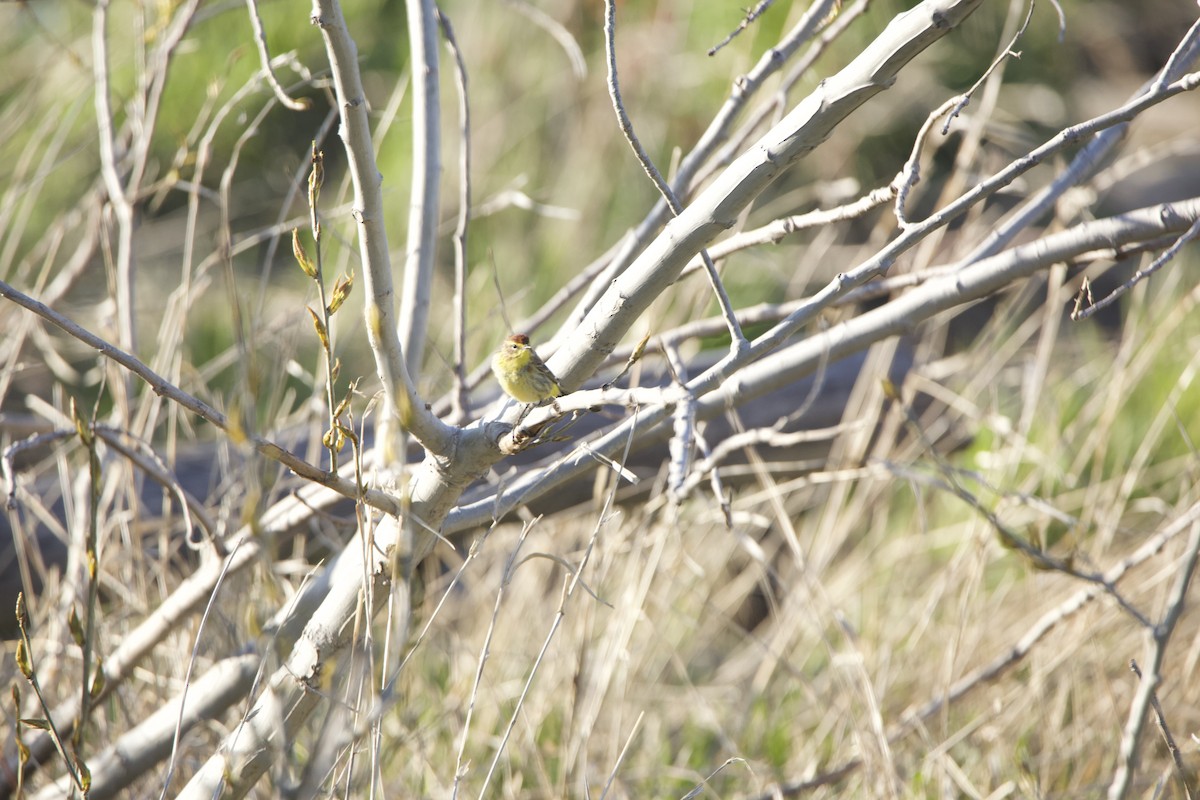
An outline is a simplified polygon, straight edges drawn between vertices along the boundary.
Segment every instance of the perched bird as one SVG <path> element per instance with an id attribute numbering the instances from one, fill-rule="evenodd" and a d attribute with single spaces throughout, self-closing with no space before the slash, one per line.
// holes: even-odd
<path id="1" fill-rule="evenodd" d="M 492 358 L 492 369 L 501 387 L 509 396 L 522 403 L 539 403 L 560 396 L 562 391 L 557 379 L 532 348 L 527 335 L 523 334 L 509 336 Z"/>

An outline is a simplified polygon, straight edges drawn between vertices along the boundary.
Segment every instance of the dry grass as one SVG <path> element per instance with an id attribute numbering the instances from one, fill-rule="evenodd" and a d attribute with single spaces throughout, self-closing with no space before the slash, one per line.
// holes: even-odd
<path id="1" fill-rule="evenodd" d="M 1118 327 L 1067 323 L 1063 274 L 1008 293 L 968 346 L 933 324 L 913 335 L 919 358 L 893 401 L 883 383 L 891 344 L 878 345 L 844 411 L 847 429 L 818 473 L 775 470 L 770 447 L 725 470 L 736 483 L 730 528 L 704 483 L 679 509 L 658 500 L 610 506 L 603 482 L 592 503 L 551 517 L 471 533 L 425 569 L 414 632 L 396 646 L 393 614 L 361 625 L 371 647 L 339 656 L 324 689 L 340 702 L 283 754 L 253 796 L 275 797 L 316 764 L 328 769 L 329 792 L 366 797 L 372 770 L 383 797 L 452 795 L 505 798 L 682 797 L 766 797 L 776 790 L 816 797 L 1101 797 L 1112 779 L 1137 683 L 1128 663 L 1150 664 L 1150 632 L 1109 593 L 1012 548 L 994 522 L 1079 572 L 1106 573 L 1200 504 L 1199 294 L 1194 256 L 1180 260 L 1131 297 Z M 469 353 L 482 359 L 504 332 L 490 265 L 497 264 L 509 314 L 527 313 L 643 215 L 653 196 L 616 134 L 598 72 L 579 82 L 549 36 L 512 51 L 529 22 L 509 9 L 459 25 L 472 58 L 479 208 L 517 186 L 541 203 L 575 211 L 571 222 L 498 203 L 473 227 Z M 251 316 L 244 352 L 234 343 L 210 205 L 204 205 L 193 295 L 178 288 L 185 188 L 174 187 L 139 230 L 148 286 L 147 359 L 172 368 L 181 384 L 273 431 L 311 425 L 321 388 L 298 276 L 248 248 L 233 259 Z M 94 713 L 82 752 L 90 756 L 134 727 L 222 657 L 253 650 L 269 675 L 287 648 L 260 631 L 345 536 L 339 520 L 318 515 L 292 540 L 266 541 L 253 566 L 224 583 L 205 622 L 189 616 Z M 62 62 L 60 97 L 35 102 L 3 78 L 11 157 L 0 160 L 0 174 L 11 186 L 0 277 L 45 287 L 82 235 L 75 202 L 95 182 L 94 163 L 60 156 L 92 151 L 91 129 L 46 141 L 62 102 L 88 105 L 90 71 Z M 698 19 L 715 4 L 629 4 L 622 79 L 647 142 L 690 141 L 760 48 L 747 36 L 719 63 L 698 56 L 729 24 Z M 118 457 L 106 459 L 100 487 L 97 653 L 108 654 L 195 570 L 198 556 L 180 541 L 184 522 L 142 506 L 144 473 Z M 886 184 L 903 160 L 927 93 L 943 92 L 993 40 L 998 17 L 964 29 L 961 40 L 919 65 L 925 71 L 858 116 L 751 214 L 747 225 L 811 205 L 832 179 L 853 176 L 865 187 Z M 87 474 L 78 444 L 58 444 L 23 466 L 22 513 L 72 545 L 65 570 L 46 570 L 30 604 L 37 675 L 51 705 L 79 694 L 80 657 L 68 630 L 69 611 L 83 597 L 82 532 L 88 530 Z M 214 533 L 232 531 L 296 487 L 284 474 L 220 436 L 192 463 L 185 442 L 211 432 L 147 392 L 132 409 L 146 440 L 203 490 Z M 69 431 L 67 393 L 83 397 L 84 416 L 108 411 L 119 373 L 95 369 L 89 352 L 44 334 L 6 305 L 0 318 L 8 343 L 30 336 L 0 367 L 2 407 Z M 814 231 L 775 250 L 736 255 L 724 269 L 738 305 L 798 295 L 878 248 L 892 221 L 884 215 Z M 231 231 L 248 239 L 278 218 L 304 216 L 280 199 L 308 144 L 267 128 L 234 182 L 240 212 Z M 1200 706 L 1200 617 L 1186 607 L 1167 649 L 1158 694 L 1195 789 Z M 1192 530 L 1186 527 L 1120 578 L 1115 591 L 1146 619 L 1162 619 Z M 415 646 L 377 733 L 323 762 L 327 733 L 348 727 L 345 706 L 366 706 L 400 651 Z M 1157 730 L 1146 730 L 1132 797 L 1186 797 Z M 178 789 L 238 723 L 248 702 L 183 736 L 171 789 Z M 991 206 L 946 238 L 934 237 L 897 270 L 947 263 L 1001 213 Z M 711 292 L 695 279 L 681 284 L 651 312 L 663 327 L 711 314 Z M 1143 39 L 1103 29 L 1083 49 L 1113 51 L 1101 72 L 1132 82 Z M 88 275 L 57 306 L 99 330 L 108 323 L 100 277 Z M 371 375 L 357 308 L 348 307 L 337 335 L 348 375 Z M 1021 117 L 1017 145 L 999 136 L 977 166 L 992 169 L 1063 120 Z M 1085 84 L 1047 88 L 1017 81 L 1009 99 L 1016 107 L 1048 90 L 1074 113 L 1095 99 Z M 0 724 L 39 714 L 4 642 L 0 681 L 24 692 L 20 715 L 6 702 Z M 369 63 L 366 83 L 380 113 L 403 88 L 389 65 Z M 383 141 L 392 208 L 403 205 L 403 132 Z M 564 4 L 553 9 L 590 46 L 598 36 L 599 16 Z M 152 177 L 168 179 L 177 125 L 195 120 L 186 114 L 168 119 Z M 1138 146 L 1167 140 L 1191 122 L 1183 115 L 1136 130 Z M 223 103 L 242 83 L 245 64 L 212 78 Z M 197 30 L 199 52 L 230 25 L 220 14 Z M 166 778 L 161 765 L 128 793 L 156 797 Z M 445 388 L 451 372 L 435 354 L 423 388 Z M 353 243 L 331 244 L 332 273 L 353 263 Z M 329 208 L 338 207 L 340 168 L 331 145 Z M 349 229 L 345 208 L 330 213 L 330 236 Z M 432 333 L 435 351 L 450 353 L 449 326 Z M 853 39 L 821 69 L 853 56 Z M 44 160 L 60 180 L 49 181 L 32 166 Z M 206 181 L 218 181 L 231 141 Z"/>
<path id="2" fill-rule="evenodd" d="M 504 525 L 489 535 L 440 614 L 405 679 L 404 708 L 385 723 L 385 736 L 418 756 L 384 760 L 385 783 L 444 797 L 469 702 L 475 703 L 465 751 L 464 796 L 595 797 L 614 773 L 610 797 L 680 797 L 707 780 L 707 796 L 752 797 L 780 782 L 819 780 L 849 764 L 848 775 L 812 792 L 813 796 L 1085 797 L 1102 795 L 1111 777 L 1136 684 L 1128 662 L 1148 663 L 1148 632 L 1108 594 L 1078 602 L 1088 583 L 1041 568 L 1009 549 L 982 514 L 937 485 L 947 476 L 896 404 L 868 400 L 854 413 L 879 416 L 883 432 L 865 460 L 865 466 L 777 485 L 766 473 L 734 497 L 734 527 L 728 530 L 710 497 L 697 496 L 680 511 L 642 506 L 536 521 L 523 543 L 518 526 Z M 1198 294 L 1176 284 L 1130 312 L 1135 319 L 1152 306 L 1161 325 L 1130 324 L 1105 342 L 1073 329 L 1044 344 L 1050 355 L 1044 375 L 1037 370 L 1036 335 L 1002 364 L 980 351 L 921 367 L 908 384 L 953 398 L 952 408 L 937 402 L 919 418 L 923 430 L 946 424 L 970 441 L 949 460 L 978 502 L 1031 542 L 1055 541 L 1048 551 L 1088 572 L 1109 570 L 1200 502 L 1193 379 L 1199 333 L 1193 313 Z M 1200 621 L 1187 612 L 1172 638 L 1158 695 L 1185 756 L 1195 751 L 1186 737 L 1199 726 L 1200 688 L 1192 678 L 1200 650 Z M 1121 596 L 1152 620 L 1160 620 L 1188 537 L 1187 526 L 1156 555 L 1130 570 L 1116 586 Z M 1147 732 L 1135 796 L 1185 796 L 1160 736 Z M 952 702 L 930 709 L 960 679 L 998 660 L 1042 626 L 1041 636 L 991 680 L 979 680 Z M 563 591 L 595 536 L 583 580 L 596 596 L 580 591 L 564 604 Z M 483 784 L 500 736 L 514 713 L 517 721 L 492 782 Z M 425 615 L 443 594 L 449 572 L 427 585 Z M 473 696 L 474 673 L 493 624 L 483 679 Z M 534 663 L 561 610 L 565 616 L 540 664 Z M 1138 441 L 1138 452 L 1112 453 L 1124 438 Z M 519 564 L 505 585 L 505 566 L 516 552 Z M 1126 370 L 1113 360 L 1121 351 L 1131 354 Z M 532 688 L 517 707 L 532 672 Z"/>

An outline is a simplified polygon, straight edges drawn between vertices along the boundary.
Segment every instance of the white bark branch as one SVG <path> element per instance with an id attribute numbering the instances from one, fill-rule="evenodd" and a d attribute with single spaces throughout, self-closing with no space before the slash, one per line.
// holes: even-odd
<path id="1" fill-rule="evenodd" d="M 441 174 L 439 73 L 436 9 L 432 0 L 406 0 L 407 22 L 413 79 L 413 134 L 412 157 L 413 171 L 409 209 L 403 293 L 400 300 L 399 335 L 407 357 L 408 372 L 414 382 L 419 379 L 421 364 L 424 353 L 430 307 L 439 205 L 439 185 Z"/>
<path id="2" fill-rule="evenodd" d="M 900 70 L 913 58 L 959 24 L 980 4 L 981 0 L 929 0 L 894 18 L 887 28 L 846 67 L 828 79 L 724 171 L 675 218 L 624 273 L 618 276 L 548 364 L 566 390 L 577 388 L 616 347 L 622 337 L 649 306 L 675 279 L 699 250 L 736 223 L 739 214 L 781 173 L 824 141 L 847 115 L 894 82 Z"/>
<path id="3" fill-rule="evenodd" d="M 321 30 L 332 70 L 342 121 L 338 131 L 344 142 L 355 194 L 354 211 L 364 276 L 366 330 L 385 396 L 385 418 L 413 435 L 432 452 L 446 453 L 452 448 L 453 430 L 430 413 L 418 396 L 408 371 L 395 320 L 395 300 L 387 238 L 383 217 L 382 180 L 373 155 L 366 100 L 357 63 L 357 49 L 346 27 L 338 0 L 315 0 L 312 20 Z"/>
<path id="4" fill-rule="evenodd" d="M 990 294 L 1049 265 L 1103 247 L 1113 247 L 1188 229 L 1200 216 L 1200 197 L 1174 204 L 1162 204 L 1081 225 L 935 277 L 893 301 L 781 349 L 712 385 L 705 374 L 689 383 L 687 389 L 701 394 L 696 413 L 700 420 L 787 385 L 816 370 L 822 362 L 835 360 L 886 338 L 904 333 L 936 314 Z M 677 388 L 669 390 L 645 389 L 629 391 L 597 390 L 577 392 L 556 401 L 563 412 L 582 411 L 596 405 L 650 402 L 656 405 L 640 407 L 637 415 L 588 443 L 588 448 L 611 458 L 636 426 L 639 436 L 648 436 L 669 414 L 684 392 Z M 442 530 L 446 535 L 485 523 L 545 493 L 590 467 L 588 456 L 578 452 L 565 457 L 552 468 L 523 474 L 506 486 L 502 497 L 490 496 L 456 509 L 446 520 Z M 543 408 L 525 419 L 524 426 L 534 428 L 553 413 Z"/>

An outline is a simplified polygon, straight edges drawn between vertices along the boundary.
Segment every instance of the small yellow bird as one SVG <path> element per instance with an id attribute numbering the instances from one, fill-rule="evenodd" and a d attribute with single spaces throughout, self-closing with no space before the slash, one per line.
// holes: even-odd
<path id="1" fill-rule="evenodd" d="M 507 338 L 492 358 L 492 369 L 501 387 L 509 396 L 522 403 L 539 403 L 560 396 L 562 391 L 557 379 L 529 344 L 528 336 L 524 334 L 515 334 Z"/>

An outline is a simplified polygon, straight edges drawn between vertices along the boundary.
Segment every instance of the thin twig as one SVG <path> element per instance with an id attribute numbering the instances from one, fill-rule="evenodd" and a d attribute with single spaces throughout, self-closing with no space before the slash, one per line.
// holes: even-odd
<path id="1" fill-rule="evenodd" d="M 247 249 L 249 240 L 266 241 L 266 245 L 261 252 L 260 269 L 259 302 L 255 313 L 258 318 L 266 317 L 266 301 L 269 296 L 276 256 L 282 236 L 299 226 L 295 223 L 288 224 L 288 219 L 301 186 L 305 186 L 305 176 L 311 165 L 310 159 L 298 159 L 297 166 L 288 179 L 285 192 L 279 203 L 279 211 L 274 225 L 264 231 L 245 233 L 231 244 L 231 251 L 234 255 Z M 329 134 L 339 117 L 334 107 L 329 109 L 311 142 L 318 151 L 324 151 Z M 343 205 L 326 210 L 326 219 L 346 216 L 349 209 Z M 201 261 L 200 269 L 205 266 Z"/>
<path id="2" fill-rule="evenodd" d="M 730 97 L 691 154 L 682 163 L 675 182 L 677 190 L 690 192 L 702 184 L 744 150 L 748 142 L 768 118 L 781 112 L 787 102 L 788 94 L 828 48 L 855 20 L 866 12 L 871 0 L 859 0 L 836 16 L 832 23 L 823 29 L 824 20 L 830 18 L 838 0 L 819 0 L 811 5 L 794 27 L 777 46 L 766 51 L 753 71 L 736 81 Z M 811 40 L 811 45 L 804 54 L 780 80 L 778 88 L 765 98 L 736 132 L 731 132 L 732 124 L 750 98 L 749 94 L 758 88 L 764 79 L 782 68 L 800 46 Z"/>
<path id="3" fill-rule="evenodd" d="M 1060 559 L 1029 542 L 1001 520 L 995 512 L 985 507 L 976 496 L 965 487 L 944 457 L 936 448 L 907 402 L 903 401 L 897 389 L 887 380 L 885 392 L 900 408 L 909 426 L 933 461 L 944 481 L 935 484 L 954 495 L 980 515 L 995 532 L 999 543 L 1006 549 L 1015 551 L 1023 555 L 1034 569 L 1058 572 L 1101 587 L 1141 626 L 1148 629 L 1153 626 L 1149 619 L 1129 600 L 1120 593 L 1114 584 L 1106 580 L 1103 574 L 1083 570 L 1075 566 L 1073 559 Z"/>
<path id="4" fill-rule="evenodd" d="M 1163 88 L 1160 93 L 1148 94 L 1115 110 L 1062 130 L 1045 143 L 980 183 L 922 222 L 913 224 L 872 257 L 849 272 L 839 274 L 822 289 L 813 295 L 798 309 L 766 333 L 756 339 L 749 352 L 735 358 L 728 357 L 710 370 L 705 380 L 718 381 L 742 363 L 755 360 L 763 354 L 779 346 L 840 297 L 878 275 L 885 273 L 899 255 L 936 229 L 948 224 L 1046 159 L 1069 146 L 1085 135 L 1132 119 L 1147 109 L 1177 94 L 1191 91 L 1200 86 L 1200 73 L 1194 73 Z"/>
<path id="5" fill-rule="evenodd" d="M 1151 690 L 1150 701 L 1161 733 L 1173 762 L 1185 796 L 1188 800 L 1192 800 L 1192 794 L 1188 785 L 1188 775 L 1177 744 L 1167 722 L 1165 713 L 1155 691 Z M 1144 680 L 1142 672 L 1138 666 L 1136 660 L 1130 660 L 1130 669 L 1140 680 Z"/>
<path id="6" fill-rule="evenodd" d="M 1043 218 L 1065 192 L 1094 174 L 1097 168 L 1107 162 L 1109 156 L 1124 139 L 1128 131 L 1129 119 L 1100 131 L 1096 131 L 1090 140 L 1056 176 L 1050 184 L 1028 198 L 963 259 L 964 262 L 976 260 L 993 254 L 1015 239 L 1018 234 L 1036 221 Z M 1182 38 L 1157 76 L 1139 88 L 1130 101 L 1162 91 L 1173 81 L 1183 78 L 1186 71 L 1200 56 L 1200 20 L 1197 20 Z"/>
<path id="7" fill-rule="evenodd" d="M 968 90 L 947 100 L 927 117 L 914 141 L 910 157 L 893 183 L 893 187 L 898 183 L 894 212 L 901 230 L 912 224 L 906 219 L 905 206 L 909 191 L 920 181 L 920 157 L 923 146 L 935 122 L 944 115 L 945 119 L 941 129 L 942 136 L 946 136 L 953 121 L 969 103 L 973 95 L 996 70 L 1010 58 L 1016 55 L 1012 49 L 1024 34 L 1032 16 L 1035 4 L 1030 1 L 1025 19 L 1011 39 L 1009 43 Z"/>
<path id="8" fill-rule="evenodd" d="M 453 363 L 455 384 L 452 395 L 454 419 L 461 424 L 470 417 L 470 408 L 466 372 L 466 339 L 467 317 L 466 280 L 467 236 L 471 213 L 471 158 L 470 115 L 468 97 L 468 78 L 465 64 L 450 21 L 438 7 L 435 12 L 455 65 L 455 79 L 459 101 L 459 209 L 453 241 L 455 262 L 454 271 L 454 340 L 455 354 Z"/>
<path id="9" fill-rule="evenodd" d="M 712 47 L 707 51 L 707 55 L 711 57 L 715 55 L 741 33 L 770 7 L 774 0 L 760 0 L 754 7 L 747 11 L 740 23 L 721 41 Z"/>
<path id="10" fill-rule="evenodd" d="M 773 427 L 754 429 L 732 434 L 711 448 L 707 448 L 703 458 L 696 462 L 683 491 L 690 492 L 703 478 L 706 473 L 714 476 L 718 474 L 718 468 L 725 459 L 745 448 L 764 446 L 771 448 L 785 448 L 808 443 L 833 440 L 838 436 L 862 426 L 857 422 L 847 422 L 824 428 L 787 432 L 781 431 L 783 419 Z"/>
<path id="11" fill-rule="evenodd" d="M 963 99 L 965 95 L 957 95 L 946 100 L 936 109 L 929 114 L 914 138 L 910 156 L 892 183 L 895 199 L 893 210 L 899 227 L 903 230 L 911 224 L 906 218 L 905 207 L 909 192 L 920 180 L 920 156 L 926 139 L 938 120 L 958 105 Z"/>
<path id="12" fill-rule="evenodd" d="M 1161 671 L 1169 642 L 1184 607 L 1188 588 L 1200 557 L 1200 522 L 1193 522 L 1189 539 L 1163 619 L 1152 631 L 1149 672 L 1141 680 L 1132 703 L 1121 744 L 1119 762 L 1108 792 L 1108 800 L 1122 800 L 1128 793 L 1138 758 L 1139 746 L 1148 706 L 1154 704 L 1169 745 L 1173 743 L 1154 694 L 1161 677 Z M 1182 769 L 1179 769 L 1185 792 L 1190 796 Z M 1173 760 L 1179 765 L 1176 749 L 1171 747 Z M 1135 662 L 1131 662 L 1132 669 L 1137 670 Z"/>
<path id="13" fill-rule="evenodd" d="M 1026 200 L 1001 224 L 967 254 L 965 260 L 975 260 L 998 252 L 1024 230 L 1046 214 L 1070 187 L 1078 185 L 1109 160 L 1109 156 L 1123 141 L 1129 129 L 1129 120 L 1093 134 L 1092 140 L 1073 157 L 1066 169 L 1062 169 L 1050 184 Z M 1182 79 L 1187 70 L 1200 56 L 1200 20 L 1196 20 L 1174 49 L 1157 77 L 1143 84 L 1129 101 L 1164 90 L 1172 80 Z"/>
<path id="14" fill-rule="evenodd" d="M 696 144 L 680 163 L 673 180 L 674 191 L 680 196 L 689 197 L 701 179 L 696 175 L 717 148 L 728 138 L 730 129 L 746 104 L 819 28 L 821 20 L 834 5 L 835 0 L 819 0 L 805 12 L 797 23 L 778 44 L 764 53 L 751 71 L 735 80 L 728 97 Z M 588 287 L 569 317 L 564 329 L 569 330 L 595 305 L 607 285 L 630 265 L 664 223 L 670 210 L 664 199 L 655 206 L 631 234 L 624 239 L 619 250 L 605 262 L 605 269 Z"/>
<path id="15" fill-rule="evenodd" d="M 728 97 L 694 147 L 681 162 L 673 182 L 676 193 L 687 196 L 703 178 L 698 173 L 708 163 L 719 145 L 728 140 L 732 126 L 747 104 L 766 83 L 769 78 L 780 70 L 806 42 L 810 42 L 840 0 L 816 0 L 801 16 L 797 22 L 778 43 L 764 52 L 752 69 L 735 80 Z M 760 118 L 752 127 L 757 128 Z M 809 65 L 812 58 L 805 58 Z"/>
<path id="16" fill-rule="evenodd" d="M 311 102 L 307 98 L 293 99 L 280 84 L 272 67 L 270 54 L 265 32 L 258 9 L 257 0 L 246 0 L 248 12 L 254 33 L 254 38 L 262 65 L 263 70 L 266 74 L 266 80 L 280 103 L 292 111 L 307 111 L 311 106 Z"/>
<path id="17" fill-rule="evenodd" d="M 1173 259 L 1186 244 L 1200 235 L 1200 219 L 1198 219 L 1164 252 L 1154 259 L 1150 265 L 1144 268 L 1139 268 L 1128 280 L 1098 301 L 1091 302 L 1085 307 L 1080 308 L 1081 303 L 1077 302 L 1076 307 L 1071 314 L 1072 321 L 1087 319 L 1115 302 L 1140 282 L 1160 269 Z"/>
<path id="18" fill-rule="evenodd" d="M 672 189 L 655 166 L 634 132 L 632 122 L 624 107 L 620 92 L 615 53 L 615 0 L 605 0 L 605 40 L 608 70 L 608 84 L 611 100 L 623 133 L 643 169 L 653 182 L 674 216 L 678 216 L 683 208 Z M 748 349 L 749 344 L 741 330 L 728 295 L 712 260 L 706 248 L 701 248 L 699 252 L 731 337 L 731 354 L 735 355 Z"/>
<path id="19" fill-rule="evenodd" d="M 754 229 L 742 231 L 712 245 L 708 250 L 714 260 L 720 260 L 732 254 L 755 246 L 778 243 L 788 236 L 800 231 L 833 224 L 861 217 L 870 211 L 892 200 L 896 195 L 895 183 L 872 190 L 856 200 L 829 209 L 813 211 L 777 219 Z M 694 262 L 685 269 L 685 273 L 698 265 Z"/>
<path id="20" fill-rule="evenodd" d="M 18 291 L 5 282 L 0 281 L 0 296 L 21 306 L 43 318 L 145 381 L 156 394 L 166 397 L 186 409 L 208 421 L 227 433 L 231 433 L 233 429 L 227 417 L 200 399 L 184 391 L 160 376 L 138 359 L 100 338 L 54 310 Z M 247 435 L 247 439 L 256 451 L 282 464 L 300 476 L 325 486 L 346 497 L 354 499 L 358 498 L 358 488 L 354 482 L 325 471 L 305 461 L 276 443 L 256 435 Z M 380 490 L 369 489 L 362 499 L 369 505 L 391 514 L 400 514 L 401 501 Z"/>

